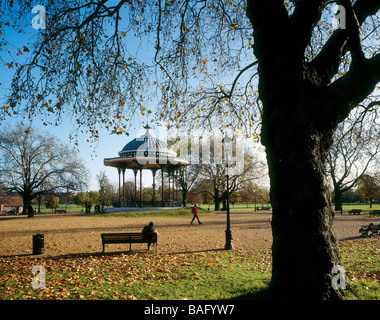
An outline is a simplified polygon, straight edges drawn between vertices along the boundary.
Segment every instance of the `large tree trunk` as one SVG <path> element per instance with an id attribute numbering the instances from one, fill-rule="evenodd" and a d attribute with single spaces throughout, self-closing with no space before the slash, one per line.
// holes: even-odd
<path id="1" fill-rule="evenodd" d="M 225 197 L 222 201 L 222 209 L 220 210 L 224 211 L 227 211 L 227 200 Z"/>
<path id="2" fill-rule="evenodd" d="M 29 219 L 30 218 L 34 217 L 34 211 L 32 207 L 31 202 L 32 200 L 30 196 L 24 196 L 23 199 L 23 213 L 28 215 Z"/>
<path id="3" fill-rule="evenodd" d="M 271 2 L 257 0 L 248 2 L 247 14 L 254 26 L 254 51 L 258 61 L 259 83 L 258 87 L 263 109 L 261 140 L 266 149 L 270 180 L 270 195 L 273 212 L 272 221 L 273 244 L 272 249 L 272 276 L 270 290 L 273 298 L 305 300 L 338 299 L 340 295 L 332 288 L 333 266 L 341 264 L 335 236 L 332 228 L 333 208 L 325 172 L 325 160 L 333 141 L 332 137 L 341 117 L 336 115 L 338 108 L 325 104 L 331 100 L 330 92 L 319 74 L 304 62 L 304 52 L 311 35 L 307 32 L 300 32 L 299 37 L 293 36 L 297 29 L 290 22 L 284 8 Z M 272 15 L 269 23 L 261 12 L 268 12 Z M 299 19 L 307 16 L 297 15 Z"/>
<path id="4" fill-rule="evenodd" d="M 215 211 L 219 211 L 220 209 L 220 202 L 221 202 L 220 198 L 216 197 L 214 197 L 214 209 Z"/>
<path id="5" fill-rule="evenodd" d="M 33 194 L 32 190 L 31 190 L 28 188 L 24 187 L 24 191 L 19 193 L 23 200 L 23 214 L 26 214 L 30 218 L 34 217 L 34 211 L 32 207 L 32 201 L 36 195 L 37 194 Z"/>
<path id="6" fill-rule="evenodd" d="M 308 110 L 304 101 L 298 100 L 293 97 L 288 105 L 283 101 L 275 103 L 282 103 L 282 108 L 272 108 L 270 104 L 272 99 L 268 99 L 266 111 L 264 111 L 262 140 L 266 148 L 271 187 L 270 193 L 273 212 L 272 223 L 273 245 L 272 249 L 273 261 L 271 292 L 275 298 L 296 299 L 333 299 L 339 297 L 331 285 L 333 265 L 340 265 L 338 250 L 332 226 L 333 210 L 330 193 L 325 175 L 325 159 L 332 142 L 332 129 L 324 133 L 319 132 L 314 128 L 313 119 L 309 118 L 302 110 Z"/>
<path id="7" fill-rule="evenodd" d="M 182 206 L 185 207 L 186 207 L 186 203 L 187 191 L 186 192 L 183 188 L 182 190 Z"/>
<path id="8" fill-rule="evenodd" d="M 342 209 L 342 196 L 343 192 L 342 192 L 340 184 L 336 184 L 334 187 L 335 205 L 335 211 L 339 211 L 339 213 Z"/>

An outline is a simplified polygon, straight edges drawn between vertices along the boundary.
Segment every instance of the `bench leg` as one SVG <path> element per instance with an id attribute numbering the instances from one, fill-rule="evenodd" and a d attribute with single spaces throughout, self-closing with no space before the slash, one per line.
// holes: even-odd
<path id="1" fill-rule="evenodd" d="M 130 244 L 130 252 L 131 250 L 131 242 Z"/>

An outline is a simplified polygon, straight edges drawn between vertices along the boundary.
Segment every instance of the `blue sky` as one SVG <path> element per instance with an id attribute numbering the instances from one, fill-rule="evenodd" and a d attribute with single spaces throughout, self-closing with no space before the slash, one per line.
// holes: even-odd
<path id="1" fill-rule="evenodd" d="M 98 190 L 98 186 L 96 177 L 101 171 L 105 171 L 111 183 L 118 184 L 118 177 L 117 170 L 114 168 L 104 166 L 103 162 L 104 158 L 117 157 L 119 152 L 129 141 L 146 131 L 143 129 L 130 131 L 130 136 L 122 135 L 112 135 L 106 130 L 100 130 L 100 137 L 96 143 L 90 143 L 86 141 L 89 137 L 85 134 L 81 134 L 78 138 L 78 144 L 79 156 L 84 162 L 91 174 L 91 179 L 89 182 L 89 190 Z M 44 126 L 39 119 L 34 119 L 32 122 L 33 127 L 51 134 L 59 138 L 63 142 L 74 148 L 74 141 L 70 141 L 69 137 L 75 126 L 70 123 L 70 119 L 65 119 L 64 123 L 58 127 L 54 126 Z M 152 180 L 150 171 L 145 171 L 143 177 L 144 185 L 150 185 Z M 19 122 L 19 118 L 14 117 L 2 123 L 0 127 L 8 125 L 12 125 Z M 134 180 L 133 172 L 129 170 L 126 173 L 126 180 Z M 4 77 L 0 76 L 1 80 Z"/>
<path id="2" fill-rule="evenodd" d="M 125 135 L 113 135 L 105 129 L 99 128 L 99 139 L 94 143 L 86 142 L 90 137 L 87 133 L 79 134 L 78 139 L 78 144 L 79 156 L 85 163 L 91 174 L 91 179 L 89 182 L 89 190 L 97 190 L 98 188 L 96 177 L 101 171 L 105 171 L 111 183 L 118 185 L 118 176 L 116 168 L 105 167 L 103 163 L 104 158 L 117 157 L 119 152 L 128 142 L 144 133 L 143 127 L 146 123 L 147 119 L 141 116 L 140 120 L 134 123 L 132 128 L 129 132 L 129 136 Z M 2 27 L 3 35 L 10 43 L 7 47 L 11 51 L 12 57 L 4 51 L 0 51 L 0 108 L 5 104 L 5 95 L 10 86 L 13 75 L 16 69 L 8 68 L 5 63 L 16 60 L 21 63 L 25 61 L 30 57 L 30 53 L 26 52 L 22 55 L 17 56 L 18 49 L 27 46 L 32 51 L 33 45 L 39 30 L 34 30 L 30 24 L 25 26 L 22 34 L 16 33 L 11 28 Z M 36 128 L 50 133 L 57 137 L 63 142 L 74 148 L 75 147 L 74 140 L 69 139 L 71 133 L 76 129 L 76 125 L 72 121 L 67 113 L 59 126 L 50 125 L 44 126 L 40 116 L 37 115 L 32 121 L 32 125 Z M 152 182 L 151 171 L 144 171 L 143 176 L 143 185 L 150 186 Z M 10 118 L 0 125 L 0 130 L 3 125 L 12 125 L 23 120 L 19 117 L 15 117 Z M 162 139 L 165 135 L 162 128 L 153 127 L 153 134 L 157 137 Z M 134 180 L 134 176 L 131 170 L 126 171 L 126 180 Z M 150 108 L 153 112 L 156 106 L 154 100 Z M 30 13 L 30 22 L 36 14 Z"/>
<path id="3" fill-rule="evenodd" d="M 89 182 L 89 190 L 97 190 L 98 188 L 96 177 L 101 171 L 105 171 L 111 183 L 118 184 L 118 176 L 116 168 L 105 167 L 103 163 L 103 158 L 117 157 L 119 152 L 129 141 L 145 132 L 143 128 L 147 119 L 143 118 L 140 123 L 134 123 L 135 128 L 129 131 L 130 136 L 124 135 L 113 135 L 105 129 L 99 129 L 100 137 L 96 143 L 90 143 L 86 141 L 90 136 L 85 133 L 78 135 L 79 147 L 78 145 L 79 156 L 85 163 L 91 174 L 91 179 Z M 15 32 L 10 28 L 2 27 L 3 36 L 9 43 L 6 48 L 10 50 L 12 57 L 4 50 L 0 51 L 1 58 L 0 65 L 0 107 L 4 107 L 6 93 L 10 86 L 16 68 L 7 68 L 6 63 L 15 60 L 21 62 L 25 61 L 31 54 L 26 52 L 22 55 L 17 56 L 18 48 L 22 48 L 26 46 L 32 51 L 33 41 L 35 41 L 38 30 L 33 29 L 31 25 L 27 25 L 21 34 Z M 70 134 L 75 130 L 76 126 L 71 122 L 70 117 L 66 115 L 61 125 L 57 126 L 50 125 L 45 126 L 42 121 L 38 116 L 32 119 L 32 126 L 40 130 L 46 131 L 57 137 L 63 142 L 74 148 L 75 146 L 74 141 L 69 139 Z M 2 122 L 0 126 L 0 131 L 2 126 L 13 125 L 23 120 L 21 117 L 15 116 Z M 150 185 L 152 180 L 150 171 L 145 171 L 143 177 L 144 185 Z M 126 180 L 133 180 L 134 178 L 132 171 L 126 171 Z M 153 134 L 158 134 L 158 128 L 153 128 Z M 31 22 L 34 15 L 31 12 L 30 16 Z M 24 120 L 25 124 L 29 124 L 30 122 Z"/>

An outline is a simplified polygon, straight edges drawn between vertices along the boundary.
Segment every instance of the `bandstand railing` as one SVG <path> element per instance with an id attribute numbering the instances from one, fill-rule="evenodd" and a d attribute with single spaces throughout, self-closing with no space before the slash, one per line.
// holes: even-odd
<path id="1" fill-rule="evenodd" d="M 128 207 L 182 207 L 182 202 L 180 201 L 141 201 L 143 202 L 137 201 L 138 202 L 132 201 L 124 201 L 118 202 L 120 201 L 115 201 L 113 204 L 114 207 L 119 207 L 123 208 Z"/>

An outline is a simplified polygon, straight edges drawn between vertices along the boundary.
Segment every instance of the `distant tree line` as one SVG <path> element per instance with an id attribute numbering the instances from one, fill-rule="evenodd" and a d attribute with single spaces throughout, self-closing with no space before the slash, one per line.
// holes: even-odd
<path id="1" fill-rule="evenodd" d="M 375 175 L 371 175 L 365 174 L 357 181 L 359 182 L 354 187 L 349 189 L 341 194 L 340 199 L 340 204 L 347 203 L 365 202 L 370 204 L 371 209 L 373 203 L 380 203 L 380 178 L 379 174 Z M 333 200 L 335 203 L 335 198 L 333 193 Z"/>

